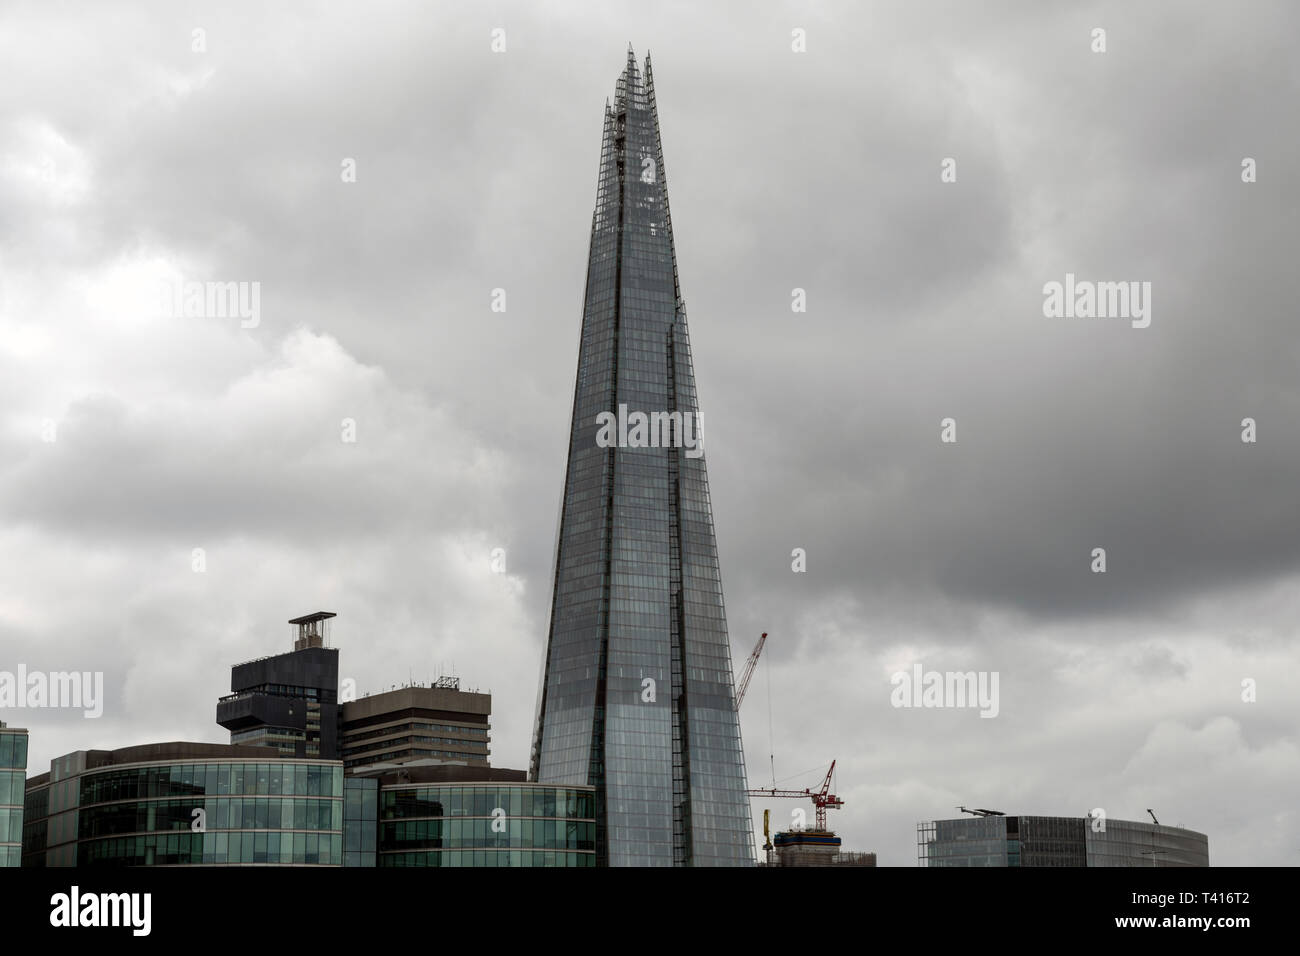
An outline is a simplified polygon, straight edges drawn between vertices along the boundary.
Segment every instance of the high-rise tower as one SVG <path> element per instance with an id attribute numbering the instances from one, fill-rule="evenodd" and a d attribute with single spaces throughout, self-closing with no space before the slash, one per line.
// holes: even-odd
<path id="1" fill-rule="evenodd" d="M 631 48 L 612 106 L 606 105 L 596 204 L 592 224 L 583 318 L 547 645 L 533 746 L 532 775 L 541 782 L 595 785 L 597 797 L 597 859 L 607 865 L 748 865 L 753 863 L 753 838 L 726 623 L 684 305 L 680 295 L 650 59 L 641 73 Z"/>

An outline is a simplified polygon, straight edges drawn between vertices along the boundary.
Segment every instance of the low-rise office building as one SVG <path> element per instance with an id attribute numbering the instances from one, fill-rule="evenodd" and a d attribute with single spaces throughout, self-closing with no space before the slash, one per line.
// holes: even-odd
<path id="1" fill-rule="evenodd" d="M 18 816 L 23 867 L 195 866 L 332 866 L 371 867 L 590 866 L 595 864 L 593 788 L 528 783 L 525 771 L 460 765 L 415 765 L 396 769 L 366 768 L 361 775 L 345 777 L 342 762 L 288 758 L 267 747 L 175 742 L 118 749 L 81 751 L 54 759 L 49 772 L 25 781 L 26 827 Z"/>
<path id="2" fill-rule="evenodd" d="M 49 772 L 17 784 L 22 866 L 335 866 L 364 867 L 591 866 L 595 864 L 594 788 L 530 783 L 524 771 L 489 767 L 491 695 L 460 690 L 458 679 L 447 676 L 428 686 L 414 684 L 343 703 L 338 702 L 338 651 L 325 645 L 331 612 L 318 612 L 289 621 L 297 630 L 292 651 L 235 666 L 231 694 L 218 702 L 217 721 L 231 733 L 231 744 L 177 743 L 78 752 L 54 759 Z"/>
<path id="3" fill-rule="evenodd" d="M 489 766 L 491 695 L 461 690 L 457 677 L 444 677 L 429 685 L 413 684 L 349 701 L 339 701 L 339 650 L 328 646 L 328 629 L 336 613 L 320 611 L 289 620 L 295 635 L 291 651 L 250 661 L 232 667 L 231 693 L 218 699 L 217 723 L 230 732 L 230 744 L 268 747 L 288 757 L 342 759 L 346 769 L 451 763 L 483 767 Z"/>
<path id="4" fill-rule="evenodd" d="M 488 767 L 490 757 L 490 729 L 491 695 L 462 691 L 456 678 L 442 678 L 431 686 L 412 685 L 346 702 L 342 706 L 341 755 L 349 774 L 370 767 L 393 768 L 404 765 L 458 763 L 473 767 Z"/>
<path id="5" fill-rule="evenodd" d="M 984 810 L 981 815 L 918 824 L 918 865 L 932 867 L 1201 867 L 1209 865 L 1207 835 L 1180 827 L 1145 822 L 1082 817 L 1013 816 Z"/>
<path id="6" fill-rule="evenodd" d="M 54 759 L 49 772 L 27 781 L 23 866 L 107 866 L 260 865 L 341 866 L 344 862 L 344 780 L 341 762 L 285 758 L 263 747 L 174 742 L 107 750 L 80 751 Z"/>
<path id="7" fill-rule="evenodd" d="M 378 784 L 378 867 L 586 867 L 595 865 L 595 792 L 593 787 L 530 783 L 524 770 L 429 765 L 384 772 L 374 777 Z"/>

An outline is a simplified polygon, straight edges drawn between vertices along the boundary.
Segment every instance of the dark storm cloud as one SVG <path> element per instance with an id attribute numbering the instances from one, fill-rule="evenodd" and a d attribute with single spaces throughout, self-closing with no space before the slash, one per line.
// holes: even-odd
<path id="1" fill-rule="evenodd" d="M 1249 846 L 1253 861 L 1286 862 L 1232 800 L 1253 774 L 1250 808 L 1263 819 L 1295 785 L 1293 616 L 1300 549 L 1300 405 L 1292 282 L 1297 192 L 1295 10 L 1286 4 L 1006 5 L 731 4 L 530 7 L 172 5 L 70 15 L 33 3 L 0 13 L 0 422 L 0 538 L 8 588 L 0 593 L 0 645 L 6 657 L 83 659 L 111 673 L 115 705 L 96 739 L 54 720 L 33 755 L 182 735 L 221 739 L 208 711 L 231 662 L 275 650 L 280 620 L 337 603 L 345 665 L 373 688 L 453 658 L 471 682 L 495 684 L 498 762 L 523 765 L 547 610 L 601 123 L 628 41 L 652 52 L 677 248 L 705 426 L 712 496 L 737 665 L 766 629 L 775 729 L 767 739 L 765 674 L 745 703 L 751 776 L 761 782 L 774 750 L 780 777 L 838 756 L 846 841 L 910 864 L 915 820 L 979 800 L 1052 814 L 1128 800 L 1140 816 L 1153 775 L 1175 762 L 1165 798 L 1185 805 L 1184 822 Z M 261 282 L 262 323 L 138 320 L 95 294 L 157 268 L 189 279 Z M 890 672 L 914 663 L 1004 672 L 1000 718 L 966 722 L 888 706 Z M 1153 283 L 1153 324 L 1043 317 L 1042 285 L 1065 276 Z M 1271 680 L 1255 711 L 1239 702 L 1238 682 L 1251 674 Z M 507 548 L 510 575 L 488 575 L 486 553 Z M 214 556 L 206 577 L 188 569 L 192 547 Z M 1259 444 L 1239 442 L 1244 416 L 1259 420 Z M 1240 182 L 1241 157 L 1258 159 L 1259 182 Z M 1092 548 L 1107 548 L 1107 575 L 1089 573 Z M 508 53 L 489 52 L 489 30 L 506 28 Z M 791 28 L 808 29 L 808 53 L 790 52 Z M 1088 50 L 1094 26 L 1108 29 L 1108 52 Z M 354 446 L 338 440 L 343 417 L 359 423 Z M 957 444 L 938 441 L 944 417 L 957 420 Z M 957 159 L 957 183 L 939 182 L 943 158 Z M 808 573 L 791 573 L 794 547 L 807 549 Z M 808 312 L 790 312 L 793 288 L 807 291 Z M 206 53 L 190 50 L 192 29 L 206 29 Z M 507 290 L 507 312 L 489 310 L 495 288 Z M 44 420 L 57 422 L 58 442 L 39 441 Z"/>

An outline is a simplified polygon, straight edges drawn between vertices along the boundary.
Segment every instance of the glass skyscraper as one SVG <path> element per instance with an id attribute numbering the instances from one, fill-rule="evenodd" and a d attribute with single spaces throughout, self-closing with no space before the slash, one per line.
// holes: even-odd
<path id="1" fill-rule="evenodd" d="M 641 72 L 631 49 L 612 104 L 606 106 L 565 481 L 558 536 L 549 631 L 533 745 L 532 776 L 540 782 L 595 787 L 596 854 L 599 865 L 751 865 L 753 839 L 731 661 L 684 305 L 679 287 L 650 59 Z"/>

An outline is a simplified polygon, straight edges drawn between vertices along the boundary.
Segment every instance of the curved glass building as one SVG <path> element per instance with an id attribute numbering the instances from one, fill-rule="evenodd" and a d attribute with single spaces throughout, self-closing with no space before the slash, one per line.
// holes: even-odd
<path id="1" fill-rule="evenodd" d="M 344 776 L 340 761 L 282 759 L 269 754 L 266 748 L 171 742 L 110 751 L 80 751 L 54 760 L 50 773 L 29 780 L 26 791 L 27 824 L 24 830 L 24 866 L 343 865 L 344 823 Z"/>
<path id="2" fill-rule="evenodd" d="M 105 751 L 80 751 L 53 760 L 50 771 L 26 782 L 25 815 L 14 818 L 22 832 L 21 863 L 32 867 L 195 866 L 578 867 L 595 865 L 594 789 L 528 783 L 525 771 L 456 764 L 411 765 L 366 775 L 345 776 L 342 761 L 286 758 L 270 747 L 188 743 L 165 743 Z M 22 771 L 17 771 L 16 799 L 22 804 Z"/>
<path id="3" fill-rule="evenodd" d="M 985 810 L 981 815 L 918 824 L 918 865 L 929 867 L 1203 867 L 1209 866 L 1208 838 L 1205 834 L 1177 826 L 1104 818 L 1009 815 Z"/>
<path id="4" fill-rule="evenodd" d="M 583 867 L 595 865 L 595 808 L 593 788 L 540 785 L 519 780 L 511 782 L 447 783 L 396 783 L 382 786 L 379 801 L 379 867 Z"/>

